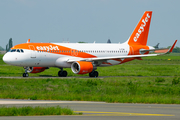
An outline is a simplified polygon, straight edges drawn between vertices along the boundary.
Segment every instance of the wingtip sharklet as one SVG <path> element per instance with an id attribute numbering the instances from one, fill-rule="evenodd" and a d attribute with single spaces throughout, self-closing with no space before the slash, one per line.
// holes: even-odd
<path id="1" fill-rule="evenodd" d="M 177 42 L 177 40 L 175 40 L 174 44 L 173 44 L 167 53 L 171 53 L 173 50 Z"/>

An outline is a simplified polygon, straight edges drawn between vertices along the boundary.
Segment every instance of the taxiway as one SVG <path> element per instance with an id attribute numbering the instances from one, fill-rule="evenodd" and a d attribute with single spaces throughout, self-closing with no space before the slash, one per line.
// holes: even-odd
<path id="1" fill-rule="evenodd" d="M 159 104 L 138 104 L 118 103 L 111 103 L 99 102 L 79 101 L 60 101 L 40 100 L 24 100 L 4 99 L 0 99 L 0 106 L 15 106 L 19 107 L 24 106 L 47 106 L 45 107 L 52 106 L 56 106 L 58 105 L 62 107 L 67 107 L 73 109 L 76 113 L 81 112 L 84 114 L 82 115 L 77 115 L 69 116 L 71 115 L 65 116 L 51 116 L 53 115 L 47 116 L 16 116 L 0 117 L 0 119 L 5 120 L 24 120 L 24 119 L 28 120 L 35 119 L 40 120 L 38 119 L 50 120 L 48 119 L 55 120 L 63 119 L 68 120 L 90 120 L 94 119 L 103 120 L 110 120 L 108 119 L 115 120 L 123 119 L 126 120 L 145 120 L 143 119 L 150 120 L 170 120 L 168 119 L 179 120 L 180 118 L 180 105 Z"/>

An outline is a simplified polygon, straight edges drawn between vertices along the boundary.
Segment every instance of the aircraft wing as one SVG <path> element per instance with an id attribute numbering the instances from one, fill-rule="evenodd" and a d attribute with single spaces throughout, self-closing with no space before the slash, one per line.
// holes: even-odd
<path id="1" fill-rule="evenodd" d="M 120 59 L 133 58 L 138 58 L 150 56 L 157 56 L 157 54 L 148 54 L 146 55 L 135 55 L 121 56 L 115 56 L 109 57 L 105 57 L 91 58 L 85 60 L 87 61 L 94 61 L 107 60 Z"/>
<path id="2" fill-rule="evenodd" d="M 152 56 L 156 56 L 161 55 L 168 54 L 172 52 L 177 41 L 178 40 L 176 40 L 169 50 L 165 53 L 159 54 L 151 54 L 137 55 L 132 55 L 122 56 L 118 56 L 104 57 L 90 58 L 86 58 L 72 59 L 68 59 L 67 63 L 68 62 L 83 61 L 101 61 L 106 60 L 119 59 L 134 58 L 138 58 Z"/>
<path id="3" fill-rule="evenodd" d="M 79 58 L 75 59 L 68 59 L 67 62 L 83 61 L 98 61 L 109 60 L 118 59 L 133 58 L 138 58 L 150 56 L 156 56 L 160 54 L 146 54 L 144 55 L 135 55 L 121 56 L 117 56 L 105 57 L 91 58 L 84 58 L 80 59 L 82 58 L 77 59 Z"/>

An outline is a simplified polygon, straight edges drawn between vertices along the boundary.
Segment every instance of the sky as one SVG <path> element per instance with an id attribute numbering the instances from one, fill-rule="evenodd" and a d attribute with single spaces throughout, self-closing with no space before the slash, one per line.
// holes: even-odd
<path id="1" fill-rule="evenodd" d="M 122 43 L 126 41 L 131 34 L 145 11 L 153 11 L 152 16 L 151 23 L 147 45 L 154 46 L 158 43 L 160 43 L 159 47 L 166 47 L 171 46 L 176 39 L 179 40 L 180 36 L 180 0 L 0 0 L 0 46 L 5 47 L 11 37 L 13 41 L 13 45 L 21 44 L 22 43 L 26 43 L 28 39 L 31 39 L 31 42 L 53 42 L 57 43 L 67 41 L 74 43 L 82 41 L 85 42 L 92 43 L 96 40 L 96 43 L 106 43 L 109 38 L 112 43 Z M 180 41 L 178 41 L 176 46 L 180 47 Z"/>

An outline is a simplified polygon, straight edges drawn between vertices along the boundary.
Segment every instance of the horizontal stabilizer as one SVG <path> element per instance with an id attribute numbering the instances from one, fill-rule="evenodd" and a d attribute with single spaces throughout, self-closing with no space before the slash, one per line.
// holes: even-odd
<path id="1" fill-rule="evenodd" d="M 139 51 L 144 52 L 149 52 L 162 53 L 166 53 L 164 54 L 171 53 L 172 52 L 177 41 L 178 40 L 176 40 L 173 45 L 172 45 L 170 49 L 164 48 L 160 49 L 156 49 L 155 47 L 155 49 L 143 50 L 143 49 Z"/>
<path id="2" fill-rule="evenodd" d="M 157 49 L 153 52 L 158 53 L 167 53 L 169 49 Z"/>
<path id="3" fill-rule="evenodd" d="M 145 53 L 146 52 L 150 52 L 161 53 L 165 53 L 170 49 L 164 48 L 160 49 L 154 49 L 144 50 L 140 50 L 140 51 Z"/>

